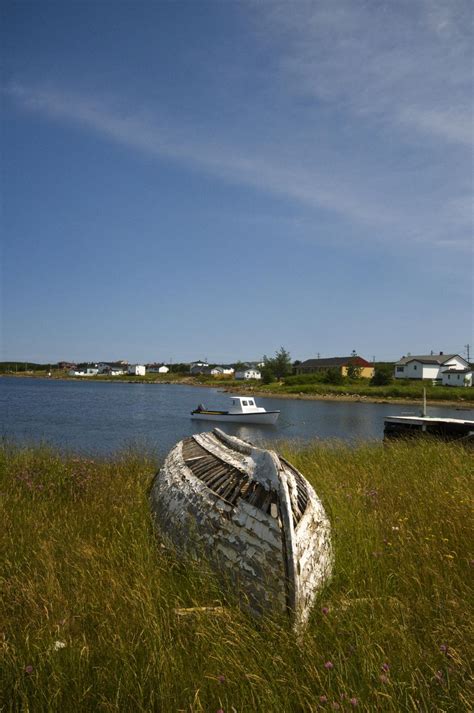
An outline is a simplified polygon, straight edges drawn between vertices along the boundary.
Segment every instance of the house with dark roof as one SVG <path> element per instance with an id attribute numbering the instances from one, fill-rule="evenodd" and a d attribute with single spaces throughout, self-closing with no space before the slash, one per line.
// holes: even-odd
<path id="1" fill-rule="evenodd" d="M 349 366 L 354 365 L 360 369 L 360 376 L 366 378 L 372 378 L 374 371 L 374 365 L 358 355 L 350 355 L 352 356 L 314 359 L 308 359 L 297 366 L 295 370 L 297 374 L 305 374 L 326 372 L 331 369 L 337 369 L 343 376 L 347 376 Z"/>
<path id="2" fill-rule="evenodd" d="M 204 361 L 198 361 L 190 363 L 190 374 L 193 375 L 210 374 L 210 368 L 208 363 Z"/>
<path id="3" fill-rule="evenodd" d="M 413 355 L 403 356 L 395 365 L 394 377 L 398 379 L 414 379 L 418 380 L 427 379 L 441 382 L 442 378 L 441 374 L 446 369 L 463 370 L 469 368 L 469 364 L 464 358 L 457 354 L 445 354 L 441 351 L 439 354 L 419 355 Z"/>
<path id="4" fill-rule="evenodd" d="M 103 374 L 116 376 L 125 374 L 127 372 L 127 368 L 121 360 L 117 362 L 101 362 L 97 365 L 100 374 Z"/>

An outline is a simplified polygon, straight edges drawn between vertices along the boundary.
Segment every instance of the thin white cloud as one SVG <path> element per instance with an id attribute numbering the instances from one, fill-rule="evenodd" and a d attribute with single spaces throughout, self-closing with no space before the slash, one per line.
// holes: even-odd
<path id="1" fill-rule="evenodd" d="M 429 137 L 472 145 L 473 95 L 472 67 L 473 63 L 473 6 L 471 0 L 453 0 L 449 3 L 432 0 L 414 0 L 406 3 L 358 2 L 351 0 L 319 0 L 315 2 L 301 0 L 297 3 L 266 3 L 258 6 L 258 15 L 264 35 L 279 51 L 279 69 L 283 82 L 297 92 L 311 96 L 320 102 L 342 108 L 361 118 L 368 117 L 392 126 L 410 126 L 419 133 Z"/>
<path id="2" fill-rule="evenodd" d="M 230 182 L 245 184 L 298 202 L 312 209 L 324 209 L 368 225 L 379 226 L 392 222 L 395 218 L 389 207 L 378 203 L 371 205 L 370 199 L 343 177 L 331 175 L 330 171 L 319 172 L 314 168 L 304 168 L 297 162 L 293 164 L 263 155 L 249 154 L 243 149 L 207 140 L 193 141 L 180 130 L 167 128 L 154 118 L 144 113 L 136 115 L 126 112 L 113 111 L 97 100 L 62 93 L 49 89 L 28 88 L 16 85 L 9 88 L 8 93 L 26 109 L 45 115 L 53 119 L 80 125 L 96 132 L 109 139 L 157 157 L 173 159 L 222 178 Z"/>
<path id="3" fill-rule="evenodd" d="M 363 167 L 350 156 L 344 157 L 321 148 L 308 146 L 308 157 L 304 156 L 289 139 L 274 151 L 250 152 L 248 146 L 231 146 L 222 140 L 203 138 L 198 140 L 188 128 L 177 127 L 176 122 L 158 120 L 156 115 L 145 112 L 132 113 L 95 99 L 50 89 L 12 85 L 6 93 L 25 109 L 71 125 L 77 125 L 147 155 L 179 162 L 193 170 L 204 171 L 228 182 L 250 186 L 297 203 L 311 211 L 314 217 L 313 239 L 323 240 L 321 209 L 343 218 L 347 224 L 358 224 L 357 238 L 369 243 L 408 243 L 433 243 L 437 240 L 456 240 L 458 248 L 463 244 L 470 250 L 469 234 L 472 229 L 472 214 L 469 197 L 469 187 L 446 193 L 444 184 L 430 187 L 429 191 L 415 196 L 409 188 L 404 190 L 403 181 L 416 184 L 419 180 L 417 174 L 411 175 L 409 168 L 401 178 L 389 171 L 381 174 L 374 171 L 368 159 Z M 354 231 L 342 228 L 340 240 Z"/>
<path id="4" fill-rule="evenodd" d="M 460 0 L 447 5 L 434 0 L 405 3 L 355 2 L 348 0 L 289 3 L 269 3 L 252 6 L 261 23 L 260 41 L 271 47 L 267 85 L 281 85 L 285 99 L 282 125 L 273 124 L 271 140 L 258 125 L 278 114 L 269 102 L 263 115 L 255 115 L 250 140 L 230 140 L 225 126 L 196 127 L 166 116 L 155 107 L 153 112 L 124 110 L 120 103 L 64 92 L 51 85 L 12 86 L 6 91 L 25 109 L 68 124 L 77 124 L 110 140 L 160 159 L 169 159 L 228 181 L 249 186 L 300 204 L 321 220 L 321 210 L 340 216 L 348 223 L 356 223 L 368 242 L 428 242 L 451 241 L 468 246 L 472 234 L 471 179 L 463 149 L 472 142 L 472 121 L 470 5 Z M 299 112 L 291 105 L 296 93 L 310 96 L 315 102 Z M 320 107 L 330 107 L 337 122 L 334 128 L 317 116 Z M 426 139 L 426 151 L 418 151 L 419 137 Z M 358 150 L 359 136 L 365 140 L 368 151 Z"/>
<path id="5" fill-rule="evenodd" d="M 473 117 L 466 112 L 462 114 L 451 109 L 447 110 L 433 110 L 407 106 L 401 109 L 399 113 L 399 120 L 420 130 L 426 132 L 450 142 L 463 144 L 472 147 L 473 143 L 474 133 Z"/>

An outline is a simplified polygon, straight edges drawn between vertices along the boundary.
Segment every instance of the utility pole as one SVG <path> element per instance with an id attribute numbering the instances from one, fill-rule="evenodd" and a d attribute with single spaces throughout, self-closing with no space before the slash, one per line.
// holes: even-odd
<path id="1" fill-rule="evenodd" d="M 465 348 L 467 352 L 467 360 L 469 364 L 470 362 L 470 344 L 466 344 L 465 347 Z"/>

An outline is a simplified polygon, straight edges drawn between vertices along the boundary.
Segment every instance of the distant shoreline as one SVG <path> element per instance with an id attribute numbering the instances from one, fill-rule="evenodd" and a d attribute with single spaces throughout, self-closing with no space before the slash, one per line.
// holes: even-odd
<path id="1" fill-rule="evenodd" d="M 328 401 L 335 402 L 358 403 L 393 404 L 420 405 L 421 400 L 409 397 L 403 398 L 384 396 L 370 396 L 354 394 L 341 394 L 329 393 L 325 394 L 285 393 L 274 391 L 261 390 L 253 385 L 245 386 L 238 384 L 231 387 L 227 384 L 220 386 L 218 382 L 214 384 L 197 382 L 191 377 L 183 377 L 171 380 L 158 378 L 156 380 L 144 379 L 140 377 L 129 378 L 117 377 L 105 377 L 95 376 L 91 377 L 55 376 L 21 373 L 15 374 L 0 374 L 0 378 L 33 378 L 56 381 L 68 381 L 114 383 L 147 384 L 152 385 L 183 385 L 201 388 L 214 388 L 225 393 L 249 393 L 259 398 L 275 398 L 291 400 Z M 462 401 L 427 398 L 427 404 L 459 410 L 472 410 L 474 406 L 474 400 L 468 399 Z"/>

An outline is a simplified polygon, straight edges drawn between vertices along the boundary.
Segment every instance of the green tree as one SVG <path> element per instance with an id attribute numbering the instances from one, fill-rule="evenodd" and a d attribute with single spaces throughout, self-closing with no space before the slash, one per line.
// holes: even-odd
<path id="1" fill-rule="evenodd" d="M 347 376 L 351 381 L 359 379 L 362 371 L 362 367 L 357 363 L 357 352 L 353 349 L 351 356 L 351 360 L 348 365 L 347 370 Z"/>
<path id="2" fill-rule="evenodd" d="M 351 361 L 348 365 L 347 370 L 347 377 L 351 380 L 356 380 L 360 378 L 360 375 L 362 371 L 362 367 L 356 363 Z"/>
<path id="3" fill-rule="evenodd" d="M 261 370 L 262 378 L 262 380 L 264 384 L 269 384 L 276 380 L 275 374 L 270 364 L 266 362 L 264 366 Z"/>
<path id="4" fill-rule="evenodd" d="M 292 373 L 292 363 L 290 353 L 282 347 L 275 353 L 275 356 L 270 359 L 264 357 L 265 366 L 268 366 L 274 374 L 274 375 L 278 380 Z"/>
<path id="5" fill-rule="evenodd" d="M 344 377 L 340 369 L 336 368 L 331 368 L 326 371 L 324 378 L 324 383 L 339 385 L 344 383 Z"/>
<path id="6" fill-rule="evenodd" d="M 189 363 L 175 363 L 167 365 L 169 368 L 171 373 L 178 373 L 189 374 Z"/>
<path id="7" fill-rule="evenodd" d="M 370 383 L 375 386 L 382 386 L 391 384 L 393 380 L 393 365 L 380 365 L 375 368 L 373 376 Z"/>

